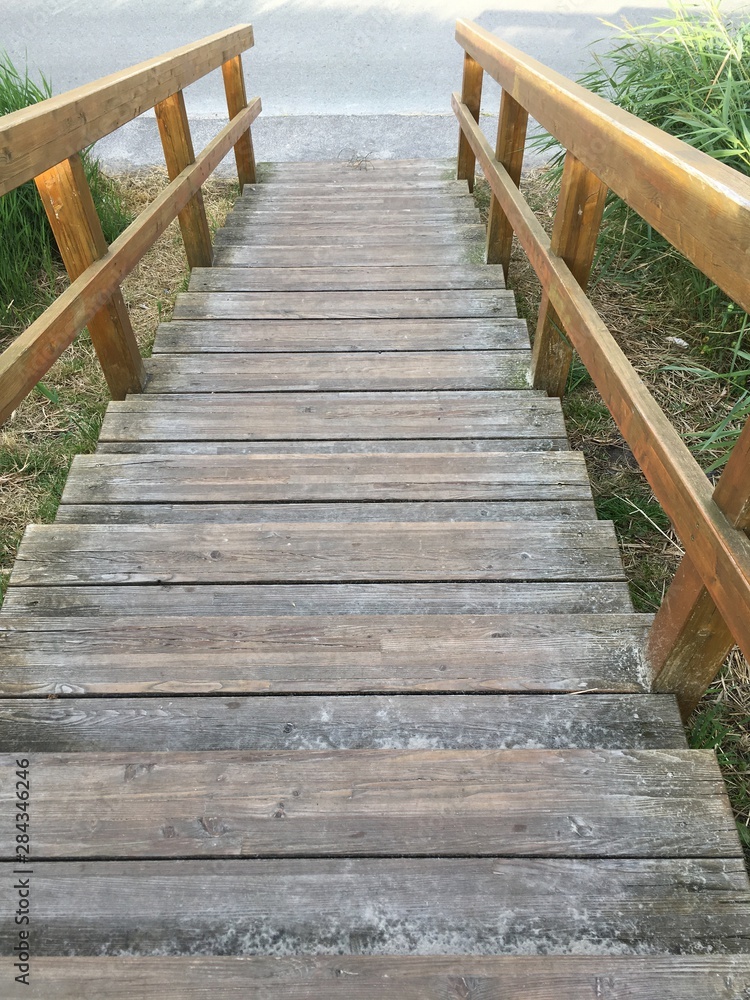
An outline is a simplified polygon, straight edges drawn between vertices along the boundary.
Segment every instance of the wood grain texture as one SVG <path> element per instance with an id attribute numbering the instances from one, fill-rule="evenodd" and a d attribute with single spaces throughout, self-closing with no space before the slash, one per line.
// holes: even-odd
<path id="1" fill-rule="evenodd" d="M 272 523 L 261 525 L 146 526 L 136 525 L 29 525 L 21 543 L 12 574 L 13 584 L 40 586 L 54 584 L 192 582 L 243 582 L 435 580 L 616 580 L 624 577 L 616 541 L 610 522 L 534 522 L 432 524 L 428 523 L 317 523 L 313 525 Z"/>
<path id="2" fill-rule="evenodd" d="M 153 394 L 188 393 L 208 393 L 385 390 L 493 390 L 516 389 L 530 381 L 530 351 L 434 352 L 362 352 L 351 355 L 340 353 L 284 353 L 253 355 L 245 354 L 161 355 L 147 360 L 146 367 L 149 377 L 146 391 Z"/>
<path id="3" fill-rule="evenodd" d="M 371 266 L 482 263 L 483 251 L 478 242 L 466 243 L 436 242 L 424 237 L 417 246 L 394 239 L 386 243 L 374 242 L 347 234 L 339 233 L 339 240 L 328 243 L 311 242 L 294 245 L 222 245 L 220 240 L 214 244 L 214 261 L 217 267 L 243 267 L 268 266 L 285 267 L 336 266 Z"/>
<path id="4" fill-rule="evenodd" d="M 750 656 L 750 618 L 745 612 L 750 603 L 750 542 L 746 534 L 732 525 L 713 498 L 711 484 L 680 436 L 651 395 L 562 259 L 551 253 L 549 240 L 540 224 L 494 157 L 486 140 L 469 113 L 454 94 L 453 107 L 476 152 L 492 188 L 501 201 L 515 231 L 568 334 L 648 480 L 739 646 Z"/>
<path id="5" fill-rule="evenodd" d="M 4 752 L 61 752 L 265 750 L 369 749 L 576 749 L 686 749 L 686 739 L 674 698 L 668 695 L 462 695 L 412 695 L 321 696 L 201 697 L 14 699 L 0 700 L 0 749 Z"/>
<path id="6" fill-rule="evenodd" d="M 549 69 L 476 24 L 459 19 L 456 31 L 457 42 L 545 129 L 590 170 L 745 309 L 750 308 L 750 180 L 718 160 L 638 118 Z"/>
<path id="7" fill-rule="evenodd" d="M 594 955 L 732 954 L 747 953 L 750 940 L 750 894 L 742 861 L 715 859 L 590 860 L 486 859 L 229 860 L 112 862 L 93 861 L 34 863 L 34 903 L 37 924 L 46 928 L 36 945 L 37 957 L 54 954 L 76 955 L 267 954 L 293 956 L 329 954 L 430 954 L 473 955 L 560 954 L 573 950 Z M 17 929 L 8 917 L 0 926 L 0 949 L 6 956 L 17 939 Z M 0 876 L 12 885 L 12 865 L 1 865 Z"/>
<path id="8" fill-rule="evenodd" d="M 589 500 L 591 495 L 583 454 L 575 452 L 543 453 L 411 454 L 244 456 L 142 456 L 76 455 L 62 496 L 63 503 L 162 502 L 192 503 L 303 500 L 454 500 L 458 499 L 501 500 Z"/>
<path id="9" fill-rule="evenodd" d="M 732 813 L 713 751 L 667 750 L 426 750 L 215 751 L 211 753 L 171 752 L 37 754 L 33 761 L 35 858 L 163 858 L 327 855 L 338 856 L 469 855 L 473 856 L 612 857 L 743 857 Z M 16 754 L 0 756 L 3 813 L 12 819 Z M 12 844 L 12 826 L 8 820 L 3 845 Z M 13 849 L 2 846 L 0 860 L 12 860 Z"/>
<path id="10" fill-rule="evenodd" d="M 361 439 L 258 440 L 231 440 L 221 439 L 193 440 L 165 439 L 161 438 L 156 449 L 154 442 L 149 440 L 133 441 L 122 440 L 100 441 L 97 447 L 97 454 L 152 454 L 156 451 L 161 454 L 276 454 L 285 453 L 308 454 L 355 454 L 372 453 L 374 440 Z M 503 438 L 501 445 L 494 438 L 377 438 L 376 451 L 389 454 L 442 452 L 459 453 L 479 453 L 497 450 L 499 446 L 505 452 L 544 452 L 570 450 L 567 439 L 562 437 L 546 437 L 540 438 L 515 437 Z"/>
<path id="11" fill-rule="evenodd" d="M 31 1000 L 99 1000 L 105 995 L 112 1000 L 125 1000 L 136 994 L 143 1000 L 212 1000 L 216 997 L 246 998 L 250 989 L 255 1000 L 307 1000 L 312 996 L 324 996 L 336 1000 L 484 1000 L 498 996 L 506 1000 L 580 1000 L 606 988 L 606 1000 L 735 1000 L 750 989 L 750 958 L 742 955 L 700 956 L 586 956 L 440 957 L 350 955 L 346 957 L 266 958 L 261 957 L 97 958 L 37 958 L 33 978 L 24 995 Z M 10 978 L 10 959 L 0 960 L 0 970 Z"/>
<path id="12" fill-rule="evenodd" d="M 222 63 L 222 72 L 227 102 L 228 111 L 230 120 L 240 113 L 248 106 L 241 53 L 236 55 Z M 234 147 L 235 159 L 241 193 L 246 184 L 253 184 L 256 180 L 256 166 L 251 132 L 249 128 L 238 140 Z"/>
<path id="13" fill-rule="evenodd" d="M 358 615 L 352 612 L 332 616 L 291 614 L 274 616 L 217 614 L 158 617 L 154 612 L 140 622 L 113 607 L 95 618 L 41 616 L 23 619 L 3 615 L 0 636 L 4 666 L 0 688 L 3 696 L 107 694 L 334 692 L 462 692 L 587 691 L 638 692 L 649 687 L 641 653 L 650 620 L 648 616 L 510 616 L 420 615 Z"/>
<path id="14" fill-rule="evenodd" d="M 75 281 L 95 262 L 107 254 L 108 248 L 80 156 L 77 154 L 36 176 L 35 183 L 70 280 Z M 130 392 L 140 392 L 146 379 L 143 363 L 120 287 L 116 285 L 111 296 L 88 321 L 89 333 L 112 397 L 121 400 Z"/>
<path id="15" fill-rule="evenodd" d="M 475 120 L 479 122 L 483 77 L 483 68 L 469 54 L 465 52 L 463 66 L 462 93 L 462 100 L 470 110 Z M 469 191 L 473 191 L 475 175 L 475 158 L 473 150 L 460 131 L 459 139 L 456 176 L 458 180 L 467 180 Z"/>
<path id="16" fill-rule="evenodd" d="M 180 90 L 158 103 L 154 109 L 164 152 L 169 180 L 174 181 L 184 169 L 195 162 L 195 157 L 187 112 L 183 92 Z M 212 242 L 201 190 L 199 189 L 178 214 L 179 222 L 189 267 L 210 267 L 212 262 Z"/>
<path id="17" fill-rule="evenodd" d="M 504 88 L 502 92 L 498 122 L 495 156 L 498 162 L 502 163 L 513 183 L 519 186 L 525 148 L 528 120 L 528 112 Z M 487 226 L 486 260 L 488 264 L 500 263 L 507 281 L 512 244 L 513 230 L 496 196 L 492 192 L 489 206 Z"/>
<path id="18" fill-rule="evenodd" d="M 329 226 L 334 219 L 342 228 L 372 226 L 389 226 L 449 228 L 453 225 L 479 225 L 481 221 L 478 209 L 465 202 L 462 207 L 452 209 L 444 204 L 442 208 L 433 207 L 422 210 L 414 208 L 405 209 L 381 207 L 370 208 L 367 200 L 363 199 L 358 207 L 349 209 L 332 204 L 328 206 L 307 209 L 282 207 L 274 205 L 264 209 L 260 207 L 248 208 L 235 208 L 227 215 L 225 226 L 266 226 L 277 227 L 283 225 L 300 226 Z"/>
<path id="19" fill-rule="evenodd" d="M 427 293 L 418 291 L 330 292 L 239 292 L 228 294 L 224 292 L 187 292 L 178 294 L 173 315 L 179 319 L 274 319 L 451 318 L 516 316 L 513 292 L 496 289 L 446 290 L 432 290 Z"/>
<path id="20" fill-rule="evenodd" d="M 509 438 L 566 438 L 559 401 L 527 391 L 521 392 L 392 392 L 219 394 L 214 396 L 196 394 L 136 397 L 109 405 L 100 434 L 101 441 L 222 440 L 378 440 L 384 438 L 481 438 L 499 440 Z"/>
<path id="21" fill-rule="evenodd" d="M 455 244 L 467 246 L 479 244 L 480 252 L 484 242 L 484 226 L 476 224 L 445 223 L 439 226 L 413 224 L 409 225 L 393 225 L 386 222 L 379 225 L 361 223 L 357 225 L 351 224 L 342 229 L 334 223 L 303 225 L 284 224 L 258 226 L 250 221 L 246 223 L 228 226 L 218 231 L 215 238 L 215 246 L 237 245 L 250 247 L 299 246 L 314 245 L 340 247 L 342 242 L 369 247 L 394 243 L 400 244 L 405 248 L 418 249 L 423 244 Z M 428 254 L 422 262 L 430 262 Z"/>
<path id="22" fill-rule="evenodd" d="M 387 265 L 375 268 L 357 266 L 347 267 L 250 268 L 246 269 L 217 267 L 196 269 L 192 273 L 189 288 L 190 292 L 304 291 L 435 290 L 494 288 L 504 289 L 503 277 L 497 270 L 479 265 L 425 265 L 410 267 Z"/>
<path id="23" fill-rule="evenodd" d="M 364 521 L 527 521 L 535 519 L 573 521 L 596 519 L 593 499 L 569 501 L 542 500 L 538 501 L 433 501 L 385 502 L 373 501 L 270 503 L 198 503 L 80 503 L 61 504 L 56 514 L 56 523 L 145 524 L 230 523 L 257 523 L 282 520 L 287 522 Z"/>
<path id="24" fill-rule="evenodd" d="M 579 581 L 574 583 L 561 582 L 368 584 L 193 585 L 119 586 L 103 585 L 77 588 L 48 586 L 44 588 L 11 586 L 6 593 L 1 615 L 32 616 L 40 619 L 63 616 L 131 615 L 135 617 L 190 615 L 323 615 L 372 614 L 424 615 L 435 614 L 484 615 L 489 614 L 627 614 L 633 611 L 625 581 Z"/>
<path id="25" fill-rule="evenodd" d="M 584 291 L 587 287 L 608 189 L 568 151 L 566 155 L 550 243 L 550 252 L 564 259 L 573 277 Z M 550 301 L 548 292 L 543 289 L 534 343 L 534 386 L 546 390 L 550 395 L 563 397 L 567 385 L 573 354 L 570 344 L 562 335 L 565 331 L 560 319 Z"/>
<path id="26" fill-rule="evenodd" d="M 371 320 L 297 320 L 292 323 L 285 320 L 227 320 L 206 322 L 199 320 L 173 320 L 158 327 L 154 345 L 154 354 L 256 353 L 261 352 L 342 352 L 410 350 L 414 351 L 465 350 L 528 350 L 529 342 L 526 322 L 511 317 L 492 319 L 449 319 L 424 321 L 411 319 Z"/>
<path id="27" fill-rule="evenodd" d="M 0 195 L 12 190 L 47 169 L 80 151 L 139 115 L 178 90 L 182 89 L 253 45 L 252 26 L 240 24 L 98 80 L 5 116 L 0 127 L 0 164 L 2 168 Z"/>

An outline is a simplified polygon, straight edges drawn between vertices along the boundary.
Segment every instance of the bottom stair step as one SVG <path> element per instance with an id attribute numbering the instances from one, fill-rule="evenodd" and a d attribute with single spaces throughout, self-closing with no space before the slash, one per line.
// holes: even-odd
<path id="1" fill-rule="evenodd" d="M 206 957 L 166 958 L 36 958 L 29 988 L 18 986 L 18 995 L 31 1000 L 121 1000 L 224 1000 L 231 998 L 259 1000 L 307 1000 L 318 997 L 339 1000 L 587 1000 L 742 1000 L 750 994 L 750 956 L 694 956 L 676 955 L 653 957 L 530 956 L 457 958 L 441 956 L 388 958 L 353 955 L 342 957 L 280 959 L 276 958 Z M 10 980 L 10 959 L 6 959 L 7 970 L 0 959 L 0 973 Z"/>
<path id="2" fill-rule="evenodd" d="M 668 953 L 747 953 L 750 949 L 750 894 L 742 860 L 597 860 L 484 858 L 480 859 L 321 859 L 33 863 L 33 894 L 36 959 L 46 955 L 86 955 L 263 954 L 275 956 L 375 954 L 457 955 L 532 954 L 650 955 Z M 19 932 L 7 906 L 0 927 L 0 953 L 10 955 Z M 0 866 L 2 884 L 10 887 L 15 879 L 13 863 Z M 355 996 L 353 977 L 346 977 L 349 995 Z"/>

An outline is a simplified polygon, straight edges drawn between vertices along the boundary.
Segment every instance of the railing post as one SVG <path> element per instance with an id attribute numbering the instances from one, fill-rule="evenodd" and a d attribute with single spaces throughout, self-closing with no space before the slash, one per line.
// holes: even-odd
<path id="1" fill-rule="evenodd" d="M 528 118 L 528 112 L 504 89 L 501 97 L 496 146 L 496 158 L 505 168 L 514 184 L 519 187 L 525 146 Z M 507 281 L 512 245 L 513 229 L 493 192 L 491 199 L 488 219 L 486 260 L 488 264 L 501 263 L 506 281 Z"/>
<path id="2" fill-rule="evenodd" d="M 479 122 L 483 76 L 484 70 L 469 54 L 465 52 L 464 61 L 461 100 L 467 106 L 475 121 Z M 457 166 L 457 180 L 467 180 L 469 191 L 473 191 L 475 176 L 475 155 L 467 139 L 460 129 Z"/>
<path id="3" fill-rule="evenodd" d="M 228 109 L 230 119 L 234 117 L 247 106 L 246 90 L 241 55 L 236 56 L 222 64 L 222 69 Z M 256 169 L 251 132 L 248 128 L 234 147 L 240 190 L 247 184 L 254 184 L 256 180 Z"/>
<path id="4" fill-rule="evenodd" d="M 107 254 L 108 248 L 80 156 L 76 154 L 35 177 L 35 182 L 69 277 L 73 282 L 93 263 Z M 121 401 L 127 394 L 141 392 L 145 384 L 145 370 L 121 291 L 118 287 L 109 300 L 88 322 L 88 330 L 112 397 Z"/>
<path id="5" fill-rule="evenodd" d="M 571 153 L 567 151 L 551 239 L 551 251 L 565 261 L 574 277 L 584 291 L 587 287 L 608 188 Z M 549 396 L 564 396 L 573 353 L 569 344 L 561 335 L 562 325 L 545 291 L 542 296 L 533 348 L 532 370 L 534 388 L 545 389 Z"/>
<path id="6" fill-rule="evenodd" d="M 690 559 L 685 556 L 655 618 L 649 638 L 648 655 L 654 675 L 654 690 L 676 694 L 683 718 L 687 719 L 715 677 L 734 644 L 734 639 Z M 735 527 L 750 533 L 750 419 L 745 425 L 714 491 L 714 500 Z"/>
<path id="7" fill-rule="evenodd" d="M 170 181 L 174 180 L 186 167 L 195 162 L 195 158 L 188 118 L 185 106 L 183 93 L 181 89 L 154 106 Z M 199 189 L 178 216 L 189 267 L 211 267 L 213 257 L 211 237 L 201 191 Z"/>

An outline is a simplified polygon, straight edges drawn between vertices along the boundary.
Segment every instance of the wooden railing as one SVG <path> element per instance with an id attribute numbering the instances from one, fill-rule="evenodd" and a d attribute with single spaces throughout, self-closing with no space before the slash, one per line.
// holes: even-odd
<path id="1" fill-rule="evenodd" d="M 254 45 L 251 25 L 240 25 L 0 119 L 0 196 L 34 178 L 72 284 L 0 356 L 0 423 L 7 418 L 84 327 L 88 328 L 113 399 L 122 399 L 128 393 L 143 390 L 144 368 L 119 285 L 177 216 L 190 266 L 211 266 L 211 239 L 201 193 L 202 184 L 234 146 L 240 185 L 256 180 L 250 126 L 262 109 L 260 99 L 246 100 L 241 53 Z M 154 107 L 171 183 L 108 248 L 79 156 L 81 150 Z M 218 67 L 222 68 L 230 122 L 195 158 L 182 89 Z"/>
<path id="2" fill-rule="evenodd" d="M 744 309 L 750 310 L 750 179 L 580 87 L 471 22 L 459 20 L 455 36 L 465 52 L 462 94 L 453 94 L 453 108 L 461 126 L 457 175 L 473 186 L 477 158 L 492 191 L 488 226 L 487 261 L 501 264 L 507 274 L 514 232 L 541 281 L 543 295 L 533 348 L 533 384 L 553 395 L 563 395 L 574 348 L 578 352 L 681 540 L 686 554 L 653 625 L 648 649 L 656 690 L 675 692 L 686 716 L 712 681 L 735 640 L 750 657 L 750 424 L 745 426 L 715 490 L 636 373 L 585 294 L 607 189 L 614 191 Z M 554 136 L 567 151 L 551 239 L 546 234 L 518 190 L 529 115 Z M 478 125 L 484 71 L 503 87 L 495 152 Z"/>

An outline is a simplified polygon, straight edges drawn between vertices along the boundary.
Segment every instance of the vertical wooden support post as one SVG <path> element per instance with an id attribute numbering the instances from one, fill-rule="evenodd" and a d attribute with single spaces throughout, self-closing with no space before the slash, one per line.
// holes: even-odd
<path id="1" fill-rule="evenodd" d="M 502 92 L 496 144 L 496 158 L 505 168 L 514 184 L 519 187 L 527 131 L 528 113 L 506 90 Z M 486 259 L 488 264 L 501 264 L 507 282 L 512 243 L 513 230 L 494 193 L 490 202 L 487 235 L 487 250 Z"/>
<path id="2" fill-rule="evenodd" d="M 465 52 L 461 97 L 462 103 L 466 104 L 475 121 L 479 122 L 483 76 L 484 70 L 469 54 Z M 457 180 L 467 180 L 469 191 L 473 191 L 475 176 L 475 155 L 467 139 L 460 129 L 457 168 Z"/>
<path id="3" fill-rule="evenodd" d="M 237 55 L 223 64 L 222 69 L 228 109 L 230 119 L 234 117 L 247 106 L 247 99 L 241 55 Z M 256 180 L 256 169 L 251 132 L 249 128 L 241 137 L 234 147 L 240 190 L 247 184 L 254 184 Z"/>
<path id="4" fill-rule="evenodd" d="M 107 254 L 108 248 L 80 156 L 76 154 L 37 176 L 35 181 L 69 277 L 73 282 L 94 262 Z M 141 392 L 146 381 L 144 366 L 122 294 L 119 288 L 88 323 L 88 330 L 112 397 L 121 401 L 127 394 Z"/>
<path id="5" fill-rule="evenodd" d="M 168 174 L 170 181 L 196 160 L 182 91 L 177 91 L 155 106 L 155 112 L 164 151 Z M 213 258 L 211 238 L 201 191 L 199 189 L 178 216 L 189 267 L 211 267 Z"/>
<path id="6" fill-rule="evenodd" d="M 571 153 L 567 152 L 551 240 L 551 250 L 565 261 L 579 285 L 585 290 L 588 282 L 608 188 Z M 573 354 L 571 347 L 561 335 L 561 323 L 549 300 L 548 293 L 543 291 L 533 349 L 533 387 L 546 390 L 549 396 L 563 397 Z"/>
<path id="7" fill-rule="evenodd" d="M 681 563 L 654 621 L 649 638 L 648 655 L 654 674 L 654 690 L 676 694 L 683 718 L 687 719 L 715 677 L 734 644 L 733 638 L 691 560 L 686 557 Z M 727 517 L 736 527 L 750 534 L 750 421 L 748 419 L 714 491 L 714 499 Z"/>

